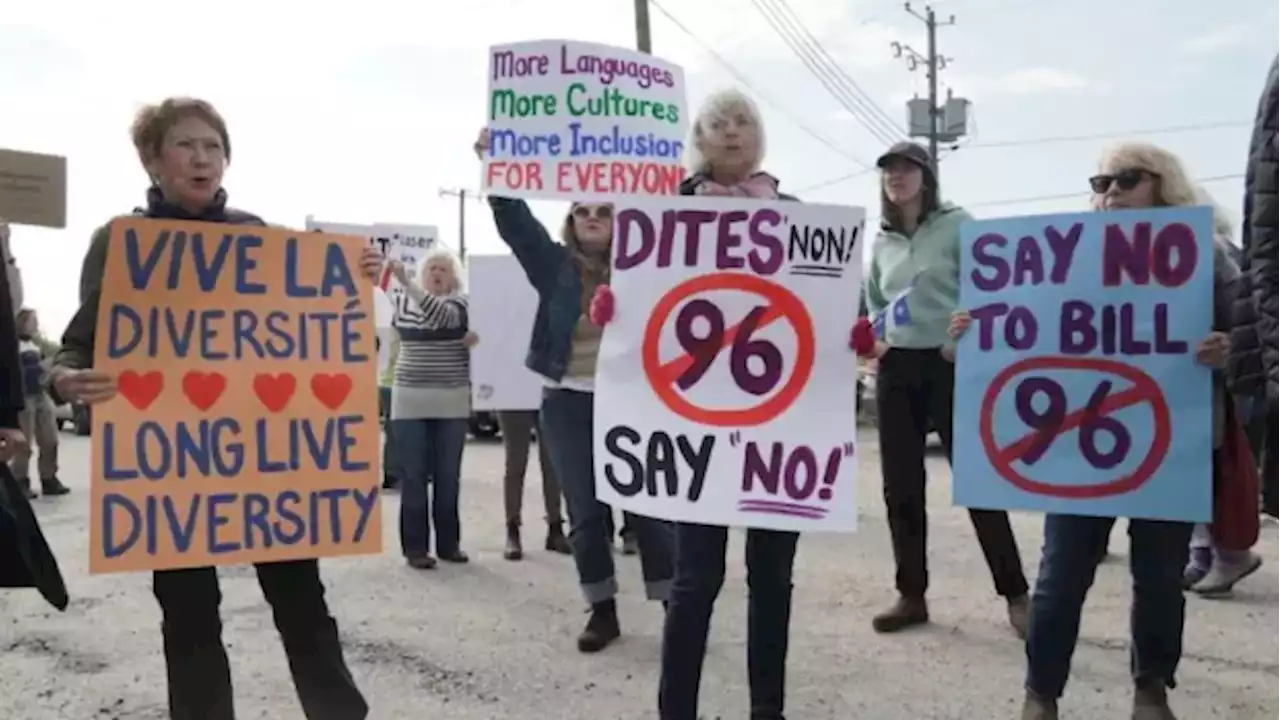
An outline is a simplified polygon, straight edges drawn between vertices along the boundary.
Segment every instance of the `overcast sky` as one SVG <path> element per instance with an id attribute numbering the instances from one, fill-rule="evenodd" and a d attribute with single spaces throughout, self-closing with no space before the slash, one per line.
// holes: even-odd
<path id="1" fill-rule="evenodd" d="M 64 232 L 16 227 L 13 246 L 26 275 L 28 300 L 56 336 L 74 311 L 80 260 L 93 228 L 140 203 L 146 182 L 128 138 L 128 124 L 139 105 L 176 93 L 211 100 L 229 120 L 234 159 L 225 181 L 233 203 L 278 223 L 300 227 L 308 213 L 329 221 L 435 223 L 452 243 L 458 232 L 456 200 L 437 198 L 439 187 L 478 187 L 480 168 L 468 149 L 484 117 L 488 45 L 523 40 L 565 37 L 621 45 L 634 44 L 633 3 L 627 0 L 474 0 L 454 3 L 389 0 L 308 4 L 304 14 L 286 11 L 295 4 L 222 0 L 215 6 L 145 0 L 6 2 L 0 18 L 0 146 L 66 155 L 70 165 L 69 227 Z M 1040 139 L 1118 134 L 1145 129 L 1209 125 L 1197 130 L 1145 135 L 1182 155 L 1196 177 L 1238 176 L 1244 169 L 1250 122 L 1267 66 L 1278 50 L 1276 0 L 1122 0 L 937 0 L 939 15 L 956 14 L 957 25 L 939 30 L 940 49 L 953 60 L 942 76 L 945 87 L 974 102 L 975 120 L 967 143 L 942 163 L 943 194 L 985 217 L 1084 209 L 1086 181 L 1103 147 L 1117 138 L 1034 143 Z M 808 201 L 875 205 L 875 174 L 854 175 L 884 147 L 806 68 L 749 0 L 663 0 L 653 11 L 654 52 L 685 67 L 691 102 L 744 76 L 763 106 L 769 141 L 767 168 Z M 895 0 L 789 0 L 788 5 L 840 67 L 896 124 L 904 124 L 904 100 L 925 89 L 923 71 L 912 73 L 889 50 L 894 39 L 924 50 L 924 27 Z M 483 205 L 472 203 L 467 225 L 470 252 L 502 251 Z M 1242 181 L 1229 178 L 1206 187 L 1238 217 Z M 539 203 L 538 213 L 552 222 L 565 210 L 558 203 Z M 1045 202 L 1011 202 L 1047 194 Z"/>

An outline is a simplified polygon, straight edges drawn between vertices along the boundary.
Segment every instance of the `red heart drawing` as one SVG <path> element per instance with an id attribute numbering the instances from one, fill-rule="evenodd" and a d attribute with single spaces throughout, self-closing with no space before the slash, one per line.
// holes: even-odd
<path id="1" fill-rule="evenodd" d="M 202 411 L 206 411 L 216 403 L 226 388 L 226 377 L 220 373 L 214 372 L 206 373 L 192 370 L 186 373 L 183 378 L 182 384 L 183 392 L 193 406 Z"/>
<path id="2" fill-rule="evenodd" d="M 163 374 L 159 371 L 140 373 L 130 370 L 121 372 L 117 380 L 118 391 L 137 409 L 144 410 L 148 408 L 162 392 L 164 384 Z"/>
<path id="3" fill-rule="evenodd" d="M 289 373 L 270 374 L 266 373 L 260 373 L 255 375 L 253 383 L 254 392 L 265 407 L 273 412 L 281 412 L 287 405 L 296 389 L 296 380 L 293 374 Z"/>
<path id="4" fill-rule="evenodd" d="M 311 380 L 311 389 L 316 398 L 331 410 L 336 410 L 344 403 L 352 388 L 352 380 L 348 374 L 329 374 L 321 373 L 313 376 Z"/>

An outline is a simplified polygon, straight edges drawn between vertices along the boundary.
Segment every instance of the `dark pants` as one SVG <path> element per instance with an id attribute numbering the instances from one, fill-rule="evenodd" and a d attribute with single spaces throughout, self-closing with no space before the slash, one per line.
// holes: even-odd
<path id="1" fill-rule="evenodd" d="M 403 555 L 409 559 L 429 555 L 432 524 L 436 535 L 436 552 L 441 555 L 450 555 L 459 551 L 460 535 L 459 500 L 461 463 L 468 428 L 466 419 L 403 419 L 392 421 L 402 473 L 401 484 L 400 533 Z"/>
<path id="2" fill-rule="evenodd" d="M 1260 469 L 1262 490 L 1262 512 L 1276 518 L 1280 512 L 1280 467 L 1278 463 L 1277 430 L 1278 422 L 1276 401 L 1265 401 L 1268 405 L 1266 413 L 1264 436 L 1261 445 Z"/>
<path id="3" fill-rule="evenodd" d="M 335 621 L 328 613 L 317 560 L 305 560 L 256 565 L 259 583 L 272 610 L 303 711 L 308 720 L 361 720 L 368 716 L 368 707 L 345 664 Z M 232 685 L 227 655 L 221 640 L 220 591 L 216 570 L 210 567 L 154 572 L 153 589 L 163 613 L 162 628 L 168 680 L 168 699 L 171 720 L 230 720 L 234 718 Z"/>
<path id="4" fill-rule="evenodd" d="M 1051 514 L 1045 517 L 1043 556 L 1032 602 L 1026 651 L 1028 663 L 1026 689 L 1043 698 L 1055 699 L 1061 697 L 1069 675 L 1071 660 L 1078 638 L 1082 607 L 1109 539 L 1114 519 Z M 1129 520 L 1130 565 L 1133 582 L 1133 599 L 1131 607 L 1131 672 L 1136 684 L 1174 686 L 1175 672 L 1181 656 L 1185 603 L 1181 585 L 1193 524 L 1145 520 Z"/>
<path id="5" fill-rule="evenodd" d="M 533 430 L 538 418 L 538 412 L 533 410 L 523 411 L 502 411 L 497 414 L 502 434 L 505 456 L 504 489 L 504 507 L 507 524 L 521 525 L 521 514 L 525 481 Z M 555 524 L 564 523 L 561 508 L 561 491 L 552 466 L 545 442 L 537 442 L 545 518 L 548 523 Z"/>
<path id="6" fill-rule="evenodd" d="M 395 443 L 394 426 L 389 417 L 391 387 L 379 387 L 379 395 L 380 411 L 383 421 L 384 440 L 382 458 L 384 479 L 383 477 L 383 486 L 390 487 L 398 485 L 403 474 L 399 466 L 400 459 L 397 453 Z"/>
<path id="7" fill-rule="evenodd" d="M 883 488 L 896 565 L 896 587 L 903 596 L 922 599 L 928 589 L 925 448 L 929 425 L 939 434 L 949 461 L 952 456 L 952 417 L 955 366 L 934 349 L 892 349 L 880 360 L 876 383 L 879 445 L 883 478 Z M 999 595 L 1013 599 L 1025 595 L 1028 589 L 1017 545 L 1005 511 L 969 510 L 970 517 Z"/>
<path id="8" fill-rule="evenodd" d="M 570 526 L 569 537 L 583 595 L 588 603 L 593 604 L 613 598 L 617 590 L 612 538 L 606 522 L 608 507 L 598 501 L 595 489 L 595 474 L 593 448 L 593 394 L 563 389 L 550 389 L 545 392 L 540 416 L 542 427 L 541 440 L 546 443 L 566 500 Z M 634 520 L 646 595 L 651 600 L 666 600 L 669 593 L 672 575 L 672 530 L 668 522 L 635 515 Z"/>
<path id="9" fill-rule="evenodd" d="M 693 720 L 697 718 L 699 686 L 713 607 L 725 579 L 727 528 L 686 523 L 676 523 L 676 571 L 663 632 L 662 665 L 658 707 L 662 720 Z M 783 718 L 786 664 L 792 591 L 792 571 L 798 538 L 798 533 L 751 529 L 747 531 L 745 554 L 748 589 L 748 669 L 752 720 L 774 720 Z"/>

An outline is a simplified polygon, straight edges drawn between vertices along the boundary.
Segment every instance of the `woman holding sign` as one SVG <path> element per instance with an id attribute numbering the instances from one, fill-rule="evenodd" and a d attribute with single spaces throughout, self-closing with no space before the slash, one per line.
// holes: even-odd
<path id="1" fill-rule="evenodd" d="M 134 212 L 143 217 L 237 225 L 265 226 L 260 217 L 227 207 L 221 179 L 231 151 L 225 121 L 209 103 L 196 99 L 172 98 L 140 110 L 132 128 L 133 142 L 151 182 L 145 207 Z M 316 559 L 257 564 L 259 582 L 272 611 L 307 720 L 362 720 L 369 710 L 345 663 L 336 624 L 328 609 Z M 170 717 L 176 720 L 234 720 L 233 693 L 227 655 L 221 640 L 220 591 L 215 568 L 203 567 L 154 572 L 153 591 L 161 607 Z M 110 223 L 94 232 L 83 266 L 80 291 L 81 306 L 67 327 L 51 373 L 52 389 L 59 403 L 73 401 L 93 405 L 112 399 L 117 393 L 116 377 L 93 368 L 99 304 L 110 235 Z M 372 280 L 382 265 L 382 257 L 368 248 L 361 259 L 361 272 Z"/>
<path id="2" fill-rule="evenodd" d="M 608 283 L 613 226 L 611 205 L 574 202 L 561 230 L 563 245 L 554 241 L 523 200 L 490 196 L 489 200 L 498 232 L 517 257 L 539 297 L 525 366 L 544 378 L 546 387 L 541 408 L 542 433 L 564 493 L 570 521 L 569 537 L 584 597 L 591 606 L 591 616 L 576 642 L 581 652 L 598 652 L 621 635 L 615 600 L 617 590 L 611 533 L 605 520 L 609 509 L 597 500 L 594 475 L 593 424 L 594 378 L 602 328 L 586 316 L 596 287 Z M 658 520 L 636 516 L 635 525 L 647 598 L 666 601 L 672 576 L 669 526 Z M 481 159 L 490 147 L 489 132 L 485 128 L 473 147 Z"/>
<path id="3" fill-rule="evenodd" d="M 725 580 L 728 527 L 679 522 L 675 523 L 676 571 L 663 633 L 662 669 L 658 703 L 663 720 L 683 720 L 697 717 L 699 688 L 713 608 Z M 799 533 L 753 528 L 747 530 L 745 557 L 749 595 L 748 626 L 748 665 L 751 718 L 774 720 L 783 719 L 787 653 L 792 594 L 792 573 Z M 756 104 L 741 92 L 730 88 L 709 97 L 692 123 L 685 164 L 690 174 L 680 186 L 681 194 L 753 198 L 764 200 L 798 200 L 779 191 L 777 179 L 760 170 L 765 148 L 763 126 Z M 613 317 L 614 299 L 607 286 L 601 286 L 592 304 L 592 317 L 602 324 Z"/>
<path id="4" fill-rule="evenodd" d="M 1068 680 L 1071 660 L 1078 637 L 1082 608 L 1098 565 L 1105 552 L 1115 518 L 1052 514 L 1045 516 L 1043 553 L 1031 611 L 1027 643 L 1026 695 L 1022 720 L 1057 720 L 1057 704 Z M 1139 519 L 1129 519 L 1133 583 L 1132 672 L 1135 686 L 1133 720 L 1173 720 L 1165 690 L 1174 686 L 1175 672 L 1182 654 L 1185 607 L 1182 584 L 1193 527 L 1190 523 Z M 1205 200 L 1191 183 L 1181 161 L 1170 152 L 1148 144 L 1134 143 L 1116 147 L 1102 157 L 1099 173 L 1089 179 L 1095 211 L 1202 205 Z M 1230 313 L 1239 272 L 1226 252 L 1229 240 L 1219 235 L 1214 247 L 1214 329 L 1196 348 L 1196 361 L 1218 370 L 1225 367 L 1230 351 L 1228 336 L 1222 331 L 1230 328 Z M 1214 434 L 1215 475 L 1227 417 L 1226 377 L 1215 378 L 1213 400 Z M 950 335 L 960 337 L 972 321 L 967 312 L 958 312 L 951 321 Z"/>
<path id="5" fill-rule="evenodd" d="M 950 461 L 954 373 L 948 324 L 959 299 L 959 227 L 971 216 L 962 209 L 943 201 L 927 150 L 911 142 L 896 144 L 876 162 L 881 171 L 882 227 L 874 242 L 870 270 L 866 279 L 866 301 L 878 338 L 860 352 L 877 357 L 876 399 L 884 494 L 895 559 L 898 599 L 892 607 L 872 619 L 876 632 L 890 633 L 929 621 L 925 596 L 928 585 L 925 447 L 930 428 L 938 433 Z M 1028 614 L 1028 586 L 1007 512 L 970 509 L 970 516 L 999 595 L 1007 600 L 1009 621 L 1020 636 L 1025 636 Z"/>

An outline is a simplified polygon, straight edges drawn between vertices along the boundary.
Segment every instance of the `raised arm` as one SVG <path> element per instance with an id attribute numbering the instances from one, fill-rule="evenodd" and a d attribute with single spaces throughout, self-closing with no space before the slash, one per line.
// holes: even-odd
<path id="1" fill-rule="evenodd" d="M 412 281 L 404 285 L 406 293 L 397 310 L 397 317 L 410 317 L 423 324 L 428 329 L 438 330 L 467 328 L 467 304 L 466 296 L 447 296 L 443 297 L 432 295 Z"/>
<path id="2" fill-rule="evenodd" d="M 499 235 L 517 258 L 533 286 L 540 291 L 553 285 L 564 259 L 565 248 L 553 240 L 543 225 L 532 213 L 528 205 L 523 200 L 490 196 L 488 200 Z"/>

